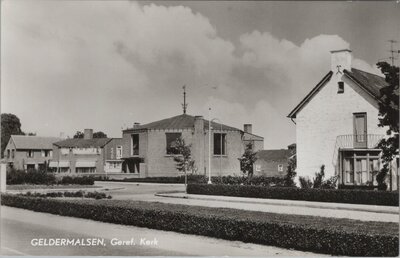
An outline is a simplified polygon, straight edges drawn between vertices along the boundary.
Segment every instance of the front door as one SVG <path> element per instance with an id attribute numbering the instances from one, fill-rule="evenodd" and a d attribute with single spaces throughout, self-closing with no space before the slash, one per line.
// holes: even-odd
<path id="1" fill-rule="evenodd" d="M 366 113 L 355 113 L 354 116 L 354 148 L 367 148 L 367 120 Z"/>

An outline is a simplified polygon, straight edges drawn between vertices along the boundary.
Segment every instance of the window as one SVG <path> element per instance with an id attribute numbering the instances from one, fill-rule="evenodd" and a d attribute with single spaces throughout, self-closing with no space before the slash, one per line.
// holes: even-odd
<path id="1" fill-rule="evenodd" d="M 33 158 L 34 154 L 35 153 L 31 150 L 28 150 L 27 153 L 27 157 L 32 158 Z"/>
<path id="2" fill-rule="evenodd" d="M 110 151 L 110 158 L 113 159 L 114 157 L 114 150 L 113 152 L 114 148 L 111 148 Z"/>
<path id="3" fill-rule="evenodd" d="M 261 165 L 260 164 L 256 164 L 255 167 L 256 172 L 260 172 L 261 170 Z"/>
<path id="4" fill-rule="evenodd" d="M 133 134 L 131 135 L 132 141 L 132 155 L 139 155 L 139 134 Z"/>
<path id="5" fill-rule="evenodd" d="M 51 157 L 52 155 L 52 151 L 50 150 L 42 150 L 42 157 Z"/>
<path id="6" fill-rule="evenodd" d="M 10 150 L 8 148 L 7 153 L 7 157 L 9 160 L 10 156 Z"/>
<path id="7" fill-rule="evenodd" d="M 338 84 L 338 92 L 337 93 L 339 94 L 344 93 L 344 82 L 343 81 L 339 81 Z"/>
<path id="8" fill-rule="evenodd" d="M 218 133 L 214 133 L 214 155 L 226 155 L 226 134 Z"/>
<path id="9" fill-rule="evenodd" d="M 283 165 L 281 164 L 278 165 L 278 170 L 279 172 L 283 172 Z"/>
<path id="10" fill-rule="evenodd" d="M 121 159 L 122 157 L 122 146 L 117 146 L 116 151 L 116 159 Z"/>
<path id="11" fill-rule="evenodd" d="M 348 159 L 346 159 L 344 160 L 345 178 L 345 182 L 350 184 L 354 183 L 354 163 L 352 158 Z"/>
<path id="12" fill-rule="evenodd" d="M 13 149 L 11 152 L 11 158 L 14 158 L 15 154 L 15 150 Z"/>
<path id="13" fill-rule="evenodd" d="M 170 155 L 177 154 L 178 154 L 178 152 L 175 147 L 175 143 L 177 139 L 181 137 L 181 133 L 166 133 L 166 154 Z"/>

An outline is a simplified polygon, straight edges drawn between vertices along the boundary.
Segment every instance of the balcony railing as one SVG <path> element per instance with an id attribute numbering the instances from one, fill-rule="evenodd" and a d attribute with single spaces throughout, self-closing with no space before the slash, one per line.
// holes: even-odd
<path id="1" fill-rule="evenodd" d="M 338 154 L 339 149 L 372 149 L 377 148 L 378 143 L 379 145 L 380 140 L 384 138 L 384 135 L 374 134 L 362 134 L 358 135 L 351 134 L 347 135 L 340 135 L 336 137 L 336 142 L 334 151 L 333 156 L 333 164 L 336 166 Z"/>

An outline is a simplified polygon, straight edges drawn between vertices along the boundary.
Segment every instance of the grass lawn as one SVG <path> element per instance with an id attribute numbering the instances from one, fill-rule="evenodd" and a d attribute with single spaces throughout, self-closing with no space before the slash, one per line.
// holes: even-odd
<path id="1" fill-rule="evenodd" d="M 74 189 L 93 188 L 99 188 L 102 186 L 86 185 L 32 185 L 24 184 L 22 185 L 7 185 L 7 190 L 25 190 L 48 189 Z"/>
<path id="2" fill-rule="evenodd" d="M 72 200 L 76 203 L 84 203 L 94 205 L 108 206 L 122 208 L 129 208 L 145 210 L 155 210 L 167 212 L 172 212 L 186 214 L 194 216 L 207 216 L 245 220 L 255 222 L 277 222 L 292 225 L 305 225 L 320 229 L 326 228 L 349 232 L 359 232 L 375 234 L 392 235 L 397 236 L 399 231 L 399 224 L 392 222 L 384 222 L 366 221 L 334 218 L 311 216 L 284 214 L 270 213 L 255 211 L 250 211 L 227 208 L 215 208 L 200 206 L 194 206 L 175 204 L 169 204 L 157 202 L 149 202 L 122 200 Z M 73 201 L 71 200 L 62 200 L 65 201 Z"/>

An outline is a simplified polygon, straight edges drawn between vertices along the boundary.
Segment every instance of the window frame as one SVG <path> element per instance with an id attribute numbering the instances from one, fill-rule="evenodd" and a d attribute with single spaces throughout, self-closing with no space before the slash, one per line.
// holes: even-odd
<path id="1" fill-rule="evenodd" d="M 218 132 L 214 132 L 213 135 L 213 155 L 216 156 L 227 156 L 227 133 Z M 222 136 L 222 150 L 220 150 L 220 153 L 216 153 L 216 149 L 220 149 L 221 145 L 221 134 Z M 218 144 L 216 144 L 216 139 L 218 139 Z"/>
<path id="2" fill-rule="evenodd" d="M 139 133 L 133 133 L 135 134 L 131 134 L 131 155 L 134 156 L 138 156 L 140 152 L 140 137 Z M 137 148 L 134 147 L 134 136 L 137 137 Z"/>
<path id="3" fill-rule="evenodd" d="M 178 139 L 183 137 L 181 132 L 166 132 L 165 134 L 166 144 L 165 151 L 166 155 L 179 155 L 170 145 Z M 176 138 L 175 136 L 173 140 L 169 142 L 170 138 L 169 140 L 168 135 L 174 135 L 178 136 Z"/>

